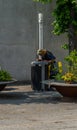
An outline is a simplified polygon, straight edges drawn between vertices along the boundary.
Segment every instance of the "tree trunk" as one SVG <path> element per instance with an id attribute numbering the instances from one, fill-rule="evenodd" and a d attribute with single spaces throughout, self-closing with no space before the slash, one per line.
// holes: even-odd
<path id="1" fill-rule="evenodd" d="M 76 30 L 73 24 L 72 25 L 72 21 L 69 26 L 68 36 L 69 38 L 69 52 L 70 52 L 75 49 L 77 50 L 77 35 Z M 70 8 L 70 16 L 73 21 L 75 18 L 75 13 L 71 5 Z M 70 0 L 69 1 L 70 3 Z"/>
<path id="2" fill-rule="evenodd" d="M 77 50 L 77 33 L 76 35 L 74 27 L 72 27 L 72 24 L 69 29 L 69 35 L 68 33 L 69 37 L 69 52 L 70 52 L 75 49 Z"/>

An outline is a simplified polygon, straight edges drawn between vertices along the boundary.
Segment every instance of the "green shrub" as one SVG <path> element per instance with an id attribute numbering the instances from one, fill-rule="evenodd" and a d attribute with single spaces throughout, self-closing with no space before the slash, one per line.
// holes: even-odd
<path id="1" fill-rule="evenodd" d="M 5 70 L 0 70 L 0 81 L 7 81 L 12 80 L 12 78 L 10 74 L 8 74 L 10 73 Z"/>

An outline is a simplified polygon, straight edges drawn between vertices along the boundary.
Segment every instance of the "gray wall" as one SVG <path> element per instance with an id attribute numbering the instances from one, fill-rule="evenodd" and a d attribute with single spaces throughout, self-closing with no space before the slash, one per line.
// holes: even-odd
<path id="1" fill-rule="evenodd" d="M 38 48 L 38 13 L 41 12 L 43 13 L 44 17 L 44 48 L 45 48 L 53 52 L 57 58 L 57 60 L 63 60 L 64 56 L 66 53 L 59 47 L 65 42 L 67 42 L 67 37 L 64 35 L 63 35 L 59 37 L 52 34 L 51 31 L 53 28 L 51 25 L 52 20 L 53 22 L 53 18 L 51 18 L 51 13 L 54 7 L 54 3 L 51 5 L 44 5 L 34 2 L 31 0 L 0 0 L 0 64 L 2 68 L 8 70 L 11 74 L 12 76 L 18 80 L 30 80 L 31 78 L 31 62 L 35 60 L 36 56 L 36 52 Z"/>

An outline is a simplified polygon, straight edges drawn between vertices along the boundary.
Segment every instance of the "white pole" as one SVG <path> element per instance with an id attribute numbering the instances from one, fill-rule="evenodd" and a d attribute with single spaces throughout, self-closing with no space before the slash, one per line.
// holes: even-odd
<path id="1" fill-rule="evenodd" d="M 44 14 L 40 13 L 38 15 L 39 28 L 39 49 L 43 49 L 43 15 Z"/>
<path id="2" fill-rule="evenodd" d="M 43 49 L 43 15 L 44 14 L 40 13 L 38 15 L 39 29 L 39 49 Z M 45 79 L 45 65 L 42 60 L 41 64 L 42 68 L 42 81 L 46 80 Z M 42 85 L 42 90 L 46 89 L 45 88 L 45 85 L 43 83 Z M 39 59 L 41 59 L 41 56 L 39 56 Z"/>

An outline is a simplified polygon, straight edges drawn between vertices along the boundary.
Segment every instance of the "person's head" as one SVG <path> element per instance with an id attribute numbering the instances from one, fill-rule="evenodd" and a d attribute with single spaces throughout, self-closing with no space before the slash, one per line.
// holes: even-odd
<path id="1" fill-rule="evenodd" d="M 39 49 L 41 50 L 37 50 L 37 55 L 39 55 L 44 56 L 46 53 L 46 49 Z"/>

